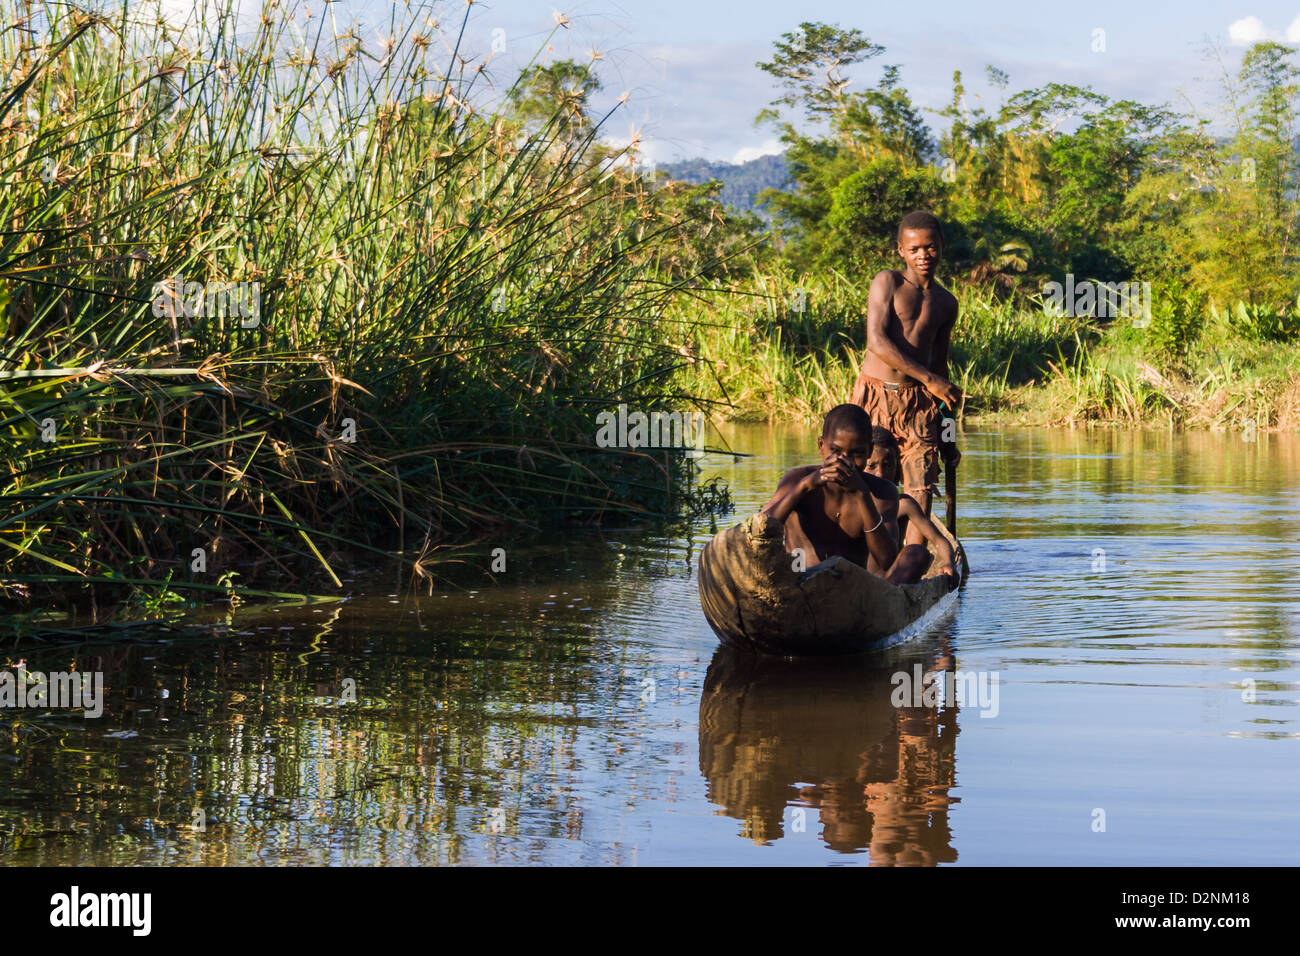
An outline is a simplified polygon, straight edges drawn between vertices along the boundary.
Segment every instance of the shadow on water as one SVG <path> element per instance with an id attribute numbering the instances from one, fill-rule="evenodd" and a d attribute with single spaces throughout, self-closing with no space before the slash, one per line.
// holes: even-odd
<path id="1" fill-rule="evenodd" d="M 708 797 L 728 815 L 744 822 L 740 835 L 761 844 L 807 834 L 815 813 L 825 846 L 841 853 L 869 852 L 871 865 L 931 865 L 956 861 L 948 815 L 955 778 L 957 707 L 945 701 L 943 706 L 895 706 L 896 691 L 918 666 L 921 672 L 951 670 L 952 659 L 946 640 L 939 639 L 864 657 L 813 659 L 764 658 L 726 647 L 717 650 L 708 670 L 700 706 L 699 733 L 700 770 L 708 782 Z"/>

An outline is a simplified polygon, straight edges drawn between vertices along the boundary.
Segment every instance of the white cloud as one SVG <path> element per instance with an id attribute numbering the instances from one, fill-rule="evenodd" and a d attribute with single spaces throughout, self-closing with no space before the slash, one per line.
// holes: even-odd
<path id="1" fill-rule="evenodd" d="M 764 156 L 781 154 L 784 150 L 784 146 L 778 139 L 770 138 L 758 146 L 746 146 L 739 149 L 731 159 L 731 163 L 740 164 Z"/>
<path id="2" fill-rule="evenodd" d="M 1248 16 L 1231 23 L 1228 29 L 1230 41 L 1235 45 L 1247 46 L 1263 40 L 1277 39 L 1259 18 L 1254 16 Z M 1299 17 L 1296 22 L 1300 22 Z"/>
<path id="3" fill-rule="evenodd" d="M 1286 40 L 1290 43 L 1300 43 L 1300 16 L 1297 16 L 1291 23 L 1286 32 Z"/>
<path id="4" fill-rule="evenodd" d="M 752 147 L 772 134 L 769 127 L 756 132 L 753 119 L 776 94 L 770 77 L 753 66 L 762 52 L 740 43 L 719 42 L 670 45 L 636 44 L 613 54 L 600 64 L 606 89 L 593 99 L 595 113 L 611 106 L 619 91 L 630 90 L 629 100 L 610 124 L 610 138 L 624 130 L 615 124 L 625 121 L 642 131 L 642 152 L 648 158 L 661 164 L 695 158 L 729 162 L 743 147 Z"/>

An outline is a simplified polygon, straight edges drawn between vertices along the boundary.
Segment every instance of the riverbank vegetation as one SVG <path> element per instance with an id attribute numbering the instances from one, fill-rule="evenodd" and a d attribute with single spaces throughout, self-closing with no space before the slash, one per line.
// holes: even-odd
<path id="1" fill-rule="evenodd" d="M 403 561 L 411 583 L 426 587 L 453 559 L 497 563 L 492 547 L 542 529 L 678 520 L 727 509 L 726 489 L 700 481 L 684 445 L 601 448 L 596 417 L 618 408 L 811 423 L 848 396 L 863 349 L 869 277 L 889 263 L 896 221 L 911 208 L 933 208 L 949 226 L 945 279 L 963 303 L 950 366 L 967 397 L 961 415 L 1060 424 L 1092 420 L 1258 429 L 1300 426 L 1296 131 L 1297 72 L 1291 48 L 1265 41 L 1224 69 L 1225 113 L 1205 118 L 1056 83 L 1012 93 L 1008 76 L 989 68 L 998 108 L 971 105 L 959 72 L 935 133 L 891 66 L 865 88 L 844 81 L 886 52 L 858 31 L 809 22 L 781 38 L 763 69 L 779 91 L 764 119 L 781 134 L 790 184 L 763 193 L 767 218 L 723 206 L 720 184 L 686 185 L 638 164 L 637 143 L 612 148 L 597 111 L 598 62 L 555 59 L 544 40 L 530 65 L 506 77 L 467 36 L 472 8 L 397 5 L 374 41 L 341 22 L 334 5 L 267 3 L 256 21 L 211 6 L 182 24 L 135 2 L 97 13 L 49 0 L 0 0 L 0 153 L 0 456 L 0 611 L 98 621 L 167 615 L 198 602 L 343 593 L 348 566 Z M 1087 301 L 1049 309 L 1047 287 L 1129 283 L 1147 307 L 1117 316 Z"/>
<path id="2" fill-rule="evenodd" d="M 1055 83 L 1014 92 L 1008 75 L 990 66 L 987 77 L 1002 99 L 995 109 L 975 104 L 959 71 L 936 133 L 908 94 L 899 67 L 881 67 L 874 87 L 860 81 L 887 51 L 856 30 L 808 22 L 778 40 L 771 58 L 757 66 L 771 76 L 779 94 L 763 118 L 779 129 L 794 186 L 765 194 L 776 223 L 772 242 L 760 247 L 738 292 L 711 303 L 715 321 L 694 345 L 702 364 L 686 373 L 692 387 L 733 400 L 736 417 L 815 420 L 827 406 L 848 397 L 865 342 L 866 291 L 876 270 L 899 265 L 892 245 L 898 220 L 913 208 L 933 209 L 945 223 L 949 242 L 941 281 L 953 288 L 963 308 L 953 344 L 952 377 L 967 392 L 963 416 L 1048 424 L 1094 421 L 1244 428 L 1299 428 L 1300 345 L 1300 154 L 1297 150 L 1300 73 L 1293 48 L 1273 42 L 1256 43 L 1235 62 L 1211 50 L 1222 88 L 1219 110 L 1200 114 L 1103 96 L 1086 87 Z M 1128 308 L 1111 309 L 1094 293 L 1105 282 L 1142 290 Z M 1044 294 L 1052 284 L 1094 291 L 1061 301 Z"/>
<path id="3" fill-rule="evenodd" d="M 702 407 L 670 380 L 683 355 L 661 326 L 665 304 L 701 278 L 679 250 L 703 248 L 700 190 L 649 189 L 621 152 L 605 147 L 587 99 L 600 80 L 583 64 L 535 62 L 516 77 L 496 78 L 494 109 L 479 108 L 491 74 L 465 44 L 463 22 L 438 25 L 427 7 L 396 8 L 379 44 L 342 27 L 330 5 L 268 5 L 253 25 L 226 12 L 175 24 L 131 2 L 109 16 L 58 3 L 0 0 L 0 57 L 8 70 L 0 94 L 0 315 L 0 599 L 11 612 L 57 604 L 92 621 L 185 599 L 340 592 L 342 565 L 405 559 L 412 581 L 425 584 L 455 544 L 513 540 L 532 529 L 678 517 L 725 505 L 725 490 L 693 482 L 694 464 L 678 450 L 596 447 L 594 417 L 619 405 L 684 412 Z"/>

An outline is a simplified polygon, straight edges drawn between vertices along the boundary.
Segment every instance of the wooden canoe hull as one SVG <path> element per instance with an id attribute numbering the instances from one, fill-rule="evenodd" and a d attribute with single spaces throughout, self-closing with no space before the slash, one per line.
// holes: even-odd
<path id="1" fill-rule="evenodd" d="M 915 584 L 896 586 L 837 555 L 801 572 L 794 570 L 795 558 L 785 550 L 783 523 L 759 512 L 747 520 L 719 533 L 703 548 L 699 560 L 699 592 L 706 619 L 723 644 L 767 654 L 783 656 L 841 655 L 874 650 L 906 640 L 930 612 L 939 612 L 955 599 L 946 577 L 930 572 Z M 964 551 L 936 515 L 932 519 L 956 549 L 959 575 L 964 583 L 968 570 Z"/>

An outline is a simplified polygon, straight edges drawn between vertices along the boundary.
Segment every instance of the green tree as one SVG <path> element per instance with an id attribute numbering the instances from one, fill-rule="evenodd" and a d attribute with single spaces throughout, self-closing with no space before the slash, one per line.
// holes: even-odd
<path id="1" fill-rule="evenodd" d="M 1174 117 L 1168 111 L 1125 100 L 1114 102 L 1089 98 L 1098 108 L 1083 112 L 1079 127 L 1074 133 L 1056 136 L 1050 143 L 1047 170 L 1049 189 L 1045 219 L 1059 263 L 1074 273 L 1107 279 L 1122 278 L 1129 270 L 1116 240 L 1115 225 L 1124 218 L 1124 200 L 1141 177 L 1148 154 L 1156 142 L 1156 134 L 1167 127 Z"/>
<path id="2" fill-rule="evenodd" d="M 899 218 L 913 207 L 935 203 L 943 192 L 942 184 L 928 165 L 936 153 L 933 137 L 900 81 L 898 66 L 885 66 L 878 84 L 859 93 L 849 91 L 848 69 L 885 52 L 858 31 L 820 23 L 805 22 L 776 42 L 773 59 L 756 65 L 779 80 L 783 91 L 757 119 L 774 123 L 782 135 L 793 188 L 765 192 L 763 198 L 774 212 L 780 233 L 791 242 L 787 253 L 798 269 L 819 264 L 845 268 L 879 260 L 878 250 L 888 245 Z M 798 129 L 790 111 L 812 123 L 808 130 Z"/>
<path id="3" fill-rule="evenodd" d="M 536 127 L 558 122 L 567 127 L 566 138 L 570 141 L 582 139 L 591 131 L 592 123 L 588 110 L 590 95 L 601 90 L 601 83 L 589 64 L 580 64 L 572 60 L 560 60 L 548 65 L 535 65 L 523 72 L 507 96 L 517 119 L 526 125 Z"/>
<path id="4" fill-rule="evenodd" d="M 1201 285 L 1224 304 L 1238 298 L 1252 304 L 1278 305 L 1295 297 L 1297 290 L 1295 241 L 1298 211 L 1297 188 L 1297 159 L 1295 147 L 1298 70 L 1292 60 L 1295 52 L 1282 45 L 1266 41 L 1254 45 L 1245 54 L 1235 82 L 1225 81 L 1236 124 L 1236 134 L 1221 152 L 1220 165 L 1226 174 L 1215 179 L 1212 215 L 1198 217 L 1193 224 L 1193 245 Z"/>
<path id="5" fill-rule="evenodd" d="M 885 156 L 870 162 L 847 177 L 835 187 L 829 212 L 825 218 L 827 238 L 821 257 L 826 265 L 843 269 L 858 268 L 864 274 L 870 274 L 894 262 L 895 239 L 898 222 L 909 211 L 919 208 L 936 208 L 942 201 L 945 186 L 933 169 L 925 167 L 910 174 L 896 156 Z"/>
<path id="6" fill-rule="evenodd" d="M 802 110 L 806 118 L 818 121 L 831 121 L 848 113 L 850 99 L 847 89 L 850 81 L 843 72 L 848 68 L 884 52 L 884 47 L 873 43 L 857 29 L 846 30 L 822 23 L 803 22 L 796 31 L 784 34 L 775 44 L 775 53 L 771 61 L 755 63 L 760 69 L 778 79 L 786 91 L 772 103 Z M 767 111 L 759 117 L 771 114 Z"/>

